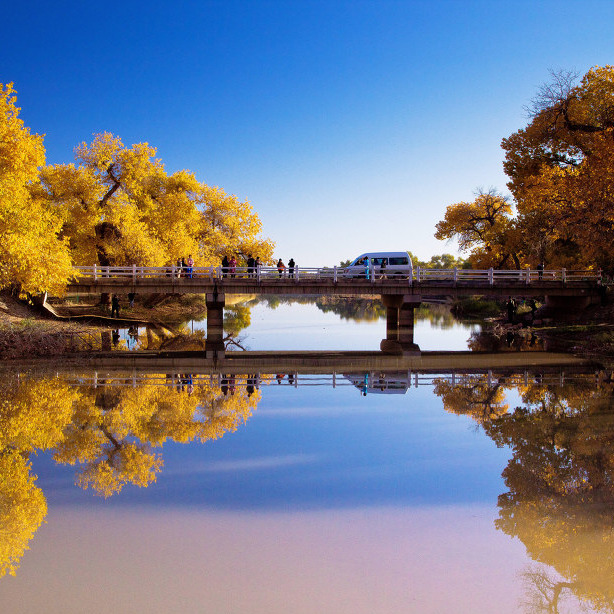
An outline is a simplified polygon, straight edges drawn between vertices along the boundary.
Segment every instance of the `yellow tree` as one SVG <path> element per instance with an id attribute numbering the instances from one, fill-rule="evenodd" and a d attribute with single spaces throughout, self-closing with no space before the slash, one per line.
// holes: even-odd
<path id="1" fill-rule="evenodd" d="M 486 192 L 480 191 L 473 202 L 460 202 L 447 207 L 445 218 L 436 225 L 435 238 L 442 240 L 457 239 L 461 251 L 469 253 L 469 260 L 474 268 L 520 268 L 521 260 L 518 237 L 512 216 L 512 206 L 506 198 L 492 189 Z"/>
<path id="2" fill-rule="evenodd" d="M 168 175 L 159 159 L 155 158 L 156 150 L 145 142 L 126 147 L 118 137 L 105 132 L 96 136 L 91 144 L 82 143 L 76 150 L 77 165 L 56 165 L 45 168 L 41 175 L 47 199 L 64 219 L 63 235 L 69 239 L 76 263 L 110 265 L 166 265 L 192 253 L 198 265 L 218 264 L 221 253 L 251 253 L 269 260 L 274 246 L 270 241 L 258 238 L 262 225 L 249 204 L 196 180 L 191 172 L 184 170 Z"/>
<path id="3" fill-rule="evenodd" d="M 610 247 L 614 238 L 614 81 L 614 66 L 596 67 L 588 71 L 578 85 L 574 73 L 554 72 L 552 82 L 542 86 L 532 104 L 530 124 L 502 141 L 506 156 L 504 168 L 510 179 L 508 185 L 517 202 L 518 222 L 528 249 L 533 252 L 532 259 L 544 259 L 547 264 L 575 266 L 600 266 L 614 271 L 614 259 Z"/>
<path id="4" fill-rule="evenodd" d="M 20 118 L 13 86 L 0 84 L 0 287 L 35 294 L 48 290 L 60 295 L 72 272 L 71 261 L 66 241 L 59 238 L 61 219 L 40 196 L 38 187 L 39 168 L 46 162 L 42 136 L 31 134 Z"/>

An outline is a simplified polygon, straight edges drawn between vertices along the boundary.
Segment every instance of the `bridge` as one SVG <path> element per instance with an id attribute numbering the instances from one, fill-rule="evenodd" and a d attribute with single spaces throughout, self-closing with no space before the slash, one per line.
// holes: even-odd
<path id="1" fill-rule="evenodd" d="M 539 351 L 521 352 L 425 352 L 418 356 L 394 356 L 376 352 L 228 352 L 223 359 L 211 359 L 196 351 L 152 352 L 130 352 L 122 351 L 63 357 L 61 362 L 51 358 L 26 361 L 22 367 L 17 360 L 3 368 L 10 371 L 24 369 L 33 374 L 50 375 L 66 380 L 75 385 L 99 388 L 110 387 L 136 387 L 144 385 L 163 386 L 178 390 L 201 385 L 213 386 L 222 390 L 247 388 L 253 390 L 268 385 L 301 386 L 356 387 L 364 393 L 404 393 L 411 388 L 437 385 L 443 382 L 453 386 L 484 386 L 488 387 L 517 385 L 560 386 L 579 381 L 593 385 L 598 364 L 568 354 Z"/>
<path id="2" fill-rule="evenodd" d="M 224 354 L 223 333 L 223 311 L 227 295 L 238 294 L 297 296 L 315 296 L 324 295 L 353 297 L 380 295 L 387 312 L 386 337 L 381 344 L 381 350 L 390 353 L 414 353 L 420 350 L 414 342 L 414 309 L 425 300 L 443 296 L 458 298 L 477 295 L 502 299 L 513 297 L 546 297 L 551 301 L 582 308 L 599 298 L 602 288 L 600 271 L 538 270 L 525 269 L 517 270 L 430 269 L 417 267 L 409 275 L 383 274 L 373 268 L 360 277 L 350 276 L 344 267 L 298 268 L 280 272 L 274 267 L 238 268 L 231 273 L 218 267 L 194 267 L 189 271 L 175 266 L 161 267 L 146 267 L 140 266 L 116 267 L 95 265 L 87 267 L 75 267 L 76 275 L 67 288 L 68 293 L 80 295 L 104 293 L 115 294 L 137 293 L 202 294 L 206 296 L 207 316 L 207 352 L 217 355 Z"/>

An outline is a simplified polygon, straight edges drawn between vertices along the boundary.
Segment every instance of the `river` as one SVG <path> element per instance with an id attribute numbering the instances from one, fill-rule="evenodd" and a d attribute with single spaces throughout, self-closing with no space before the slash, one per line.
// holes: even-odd
<path id="1" fill-rule="evenodd" d="M 96 389 L 87 368 L 45 374 L 4 372 L 1 383 L 3 450 L 0 460 L 0 566 L 6 573 L 0 580 L 0 600 L 6 612 L 149 612 L 374 614 L 407 613 L 613 612 L 613 385 L 610 377 L 596 366 L 503 368 L 487 367 L 470 372 L 352 370 L 348 372 L 192 373 L 132 374 L 124 379 L 98 376 Z M 248 326 L 239 331 L 238 342 L 247 350 L 377 350 L 386 328 L 377 313 L 343 314 L 318 309 L 314 304 L 259 304 L 251 309 Z M 481 326 L 457 322 L 441 311 L 419 313 L 414 338 L 424 352 L 475 350 Z M 526 340 L 503 343 L 508 353 L 520 348 L 540 350 Z"/>

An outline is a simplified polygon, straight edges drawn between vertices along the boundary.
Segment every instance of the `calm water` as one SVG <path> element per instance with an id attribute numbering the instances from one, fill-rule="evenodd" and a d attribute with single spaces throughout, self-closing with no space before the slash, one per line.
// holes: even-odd
<path id="1" fill-rule="evenodd" d="M 521 372 L 459 375 L 452 384 L 448 373 L 421 374 L 419 387 L 410 374 L 375 374 L 395 386 L 379 392 L 372 378 L 364 388 L 361 372 L 331 375 L 260 374 L 254 394 L 247 394 L 245 376 L 210 380 L 205 375 L 145 377 L 158 385 L 75 387 L 76 377 L 4 377 L 2 413 L 5 453 L 0 458 L 0 556 L 12 562 L 17 574 L 0 579 L 0 600 L 6 612 L 169 612 L 244 613 L 549 612 L 612 611 L 613 411 L 610 378 L 587 370 L 576 373 Z M 273 310 L 261 305 L 252 311 L 250 326 L 239 335 L 248 349 L 377 349 L 385 330 L 384 321 L 356 322 L 318 311 L 313 305 L 280 305 Z M 414 338 L 423 350 L 462 350 L 476 326 L 419 320 Z M 31 470 L 18 450 L 40 450 L 31 457 Z M 28 543 L 30 547 L 21 557 L 19 548 Z"/>

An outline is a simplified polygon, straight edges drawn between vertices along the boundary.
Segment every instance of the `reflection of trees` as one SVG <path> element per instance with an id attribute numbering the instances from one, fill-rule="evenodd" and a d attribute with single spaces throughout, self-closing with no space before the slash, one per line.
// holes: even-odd
<path id="1" fill-rule="evenodd" d="M 472 333 L 468 341 L 468 348 L 473 351 L 485 351 L 489 352 L 506 351 L 539 351 L 544 350 L 544 343 L 542 339 L 536 336 L 533 332 L 522 329 L 512 331 L 500 328 L 495 330 L 480 331 Z"/>
<path id="2" fill-rule="evenodd" d="M 386 318 L 386 310 L 379 297 L 322 296 L 318 297 L 287 297 L 273 295 L 259 297 L 251 304 L 264 304 L 271 309 L 275 309 L 282 304 L 313 304 L 321 311 L 325 313 L 333 313 L 346 320 L 370 322 Z M 414 311 L 416 321 L 427 320 L 434 326 L 444 329 L 451 328 L 457 321 L 447 305 L 441 304 L 423 304 Z"/>
<path id="3" fill-rule="evenodd" d="M 532 559 L 539 565 L 528 570 L 523 576 L 527 587 L 527 609 L 532 612 L 560 612 L 566 599 L 574 598 L 597 611 L 614 612 L 614 415 L 612 383 L 589 376 L 579 383 L 551 386 L 509 378 L 504 383 L 505 387 L 518 389 L 524 404 L 511 411 L 493 412 L 486 418 L 488 392 L 479 385 L 469 382 L 460 386 L 463 392 L 442 385 L 439 389 L 447 409 L 474 416 L 498 446 L 509 446 L 513 455 L 502 475 L 509 491 L 499 496 L 499 517 L 496 523 L 497 528 L 522 541 Z M 491 387 L 493 391 L 502 389 L 500 380 Z"/>
<path id="4" fill-rule="evenodd" d="M 147 340 L 146 349 L 179 350 L 185 351 L 190 350 L 200 351 L 206 348 L 206 332 L 201 329 L 191 330 L 185 325 L 171 333 L 166 329 L 160 327 L 147 329 Z M 223 339 L 226 348 L 237 347 L 242 348 L 239 332 L 251 324 L 251 310 L 249 306 L 238 304 L 226 308 L 224 315 L 224 330 L 226 334 Z"/>
<path id="5" fill-rule="evenodd" d="M 38 451 L 51 451 L 56 462 L 78 466 L 76 483 L 83 488 L 92 488 L 96 494 L 106 497 L 121 490 L 125 484 L 148 486 L 162 467 L 162 456 L 157 450 L 167 440 L 186 442 L 196 440 L 203 442 L 220 437 L 244 423 L 256 407 L 260 397 L 258 392 L 248 394 L 244 386 L 238 386 L 232 395 L 224 395 L 219 387 L 205 383 L 192 386 L 189 374 L 178 380 L 167 378 L 168 385 L 150 385 L 146 383 L 128 387 L 86 387 L 76 388 L 57 378 L 12 377 L 0 381 L 0 534 L 0 575 L 14 572 L 29 541 L 46 515 L 46 499 L 35 483 L 36 477 L 30 473 L 29 455 Z"/>
<path id="6" fill-rule="evenodd" d="M 380 300 L 364 298 L 351 298 L 332 296 L 324 296 L 316 298 L 315 303 L 319 310 L 325 313 L 331 312 L 346 320 L 361 321 L 375 321 L 386 317 L 386 310 Z"/>
<path id="7" fill-rule="evenodd" d="M 472 416 L 480 425 L 508 411 L 508 406 L 505 402 L 505 390 L 500 381 L 490 385 L 483 375 L 465 376 L 462 384 L 456 384 L 444 379 L 434 380 L 434 393 L 442 398 L 445 410 L 456 414 Z"/>
<path id="8" fill-rule="evenodd" d="M 0 578 L 7 573 L 14 575 L 19 565 L 19 561 L 28 547 L 29 542 L 46 516 L 47 510 L 46 500 L 41 490 L 35 484 L 36 477 L 30 473 L 30 465 L 26 458 L 19 452 L 6 449 L 0 453 Z"/>

